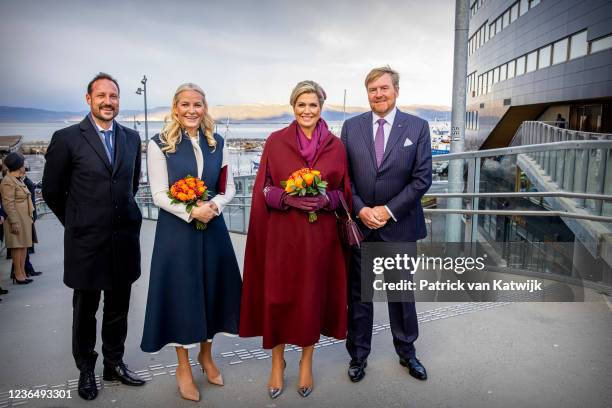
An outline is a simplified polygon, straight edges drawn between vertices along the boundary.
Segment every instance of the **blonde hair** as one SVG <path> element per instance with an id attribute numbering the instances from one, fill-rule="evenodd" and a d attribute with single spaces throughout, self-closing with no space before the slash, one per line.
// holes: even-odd
<path id="1" fill-rule="evenodd" d="M 298 83 L 294 88 L 291 94 L 290 98 L 290 102 L 291 106 L 295 106 L 296 101 L 302 94 L 309 93 L 315 93 L 317 96 L 321 107 L 323 107 L 323 104 L 326 99 L 326 94 L 322 87 L 317 83 L 313 81 L 309 80 L 305 80 Z"/>
<path id="2" fill-rule="evenodd" d="M 182 134 L 181 130 L 182 126 L 175 112 L 178 102 L 179 96 L 182 92 L 190 90 L 199 93 L 202 97 L 205 109 L 205 113 L 202 121 L 200 127 L 205 136 L 210 147 L 216 148 L 216 141 L 213 135 L 214 121 L 208 112 L 208 107 L 204 91 L 197 85 L 193 83 L 184 83 L 178 87 L 174 95 L 170 112 L 165 119 L 163 128 L 160 133 L 159 138 L 163 145 L 162 151 L 166 153 L 176 153 L 176 145 L 182 140 Z"/>
<path id="3" fill-rule="evenodd" d="M 369 83 L 376 80 L 385 74 L 389 74 L 391 77 L 393 86 L 397 90 L 399 90 L 399 73 L 391 68 L 388 64 L 384 66 L 375 68 L 370 71 L 367 75 L 365 79 L 365 87 L 367 88 Z"/>

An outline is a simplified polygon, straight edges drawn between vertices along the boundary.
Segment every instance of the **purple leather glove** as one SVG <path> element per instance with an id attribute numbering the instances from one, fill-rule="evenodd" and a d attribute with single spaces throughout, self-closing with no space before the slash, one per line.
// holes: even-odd
<path id="1" fill-rule="evenodd" d="M 283 200 L 283 204 L 305 211 L 309 212 L 316 211 L 320 209 L 325 207 L 329 203 L 329 199 L 326 195 L 310 196 L 304 196 L 304 197 L 288 195 L 284 195 Z"/>

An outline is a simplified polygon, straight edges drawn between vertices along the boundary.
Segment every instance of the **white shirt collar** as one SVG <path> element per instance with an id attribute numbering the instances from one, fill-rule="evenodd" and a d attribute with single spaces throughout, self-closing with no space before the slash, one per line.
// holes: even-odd
<path id="1" fill-rule="evenodd" d="M 90 119 L 100 134 L 101 133 L 104 131 L 109 130 L 112 132 L 114 129 L 114 119 L 111 123 L 111 125 L 109 129 L 105 129 L 99 126 L 98 124 L 93 118 L 92 114 L 90 112 Z"/>
<path id="2" fill-rule="evenodd" d="M 392 126 L 397 112 L 397 107 L 394 107 L 384 118 L 387 123 L 388 124 Z M 377 124 L 376 123 L 379 119 L 383 118 L 372 111 L 372 116 L 373 124 Z"/>

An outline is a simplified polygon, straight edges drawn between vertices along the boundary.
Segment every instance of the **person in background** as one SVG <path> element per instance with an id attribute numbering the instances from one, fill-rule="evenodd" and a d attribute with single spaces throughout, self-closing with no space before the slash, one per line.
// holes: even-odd
<path id="1" fill-rule="evenodd" d="M 13 283 L 22 284 L 28 284 L 33 281 L 25 275 L 25 261 L 27 248 L 31 246 L 35 240 L 35 236 L 33 224 L 33 206 L 29 191 L 23 181 L 25 174 L 25 161 L 22 155 L 14 152 L 8 154 L 4 160 L 4 164 L 7 168 L 8 172 L 0 184 L 0 194 L 2 198 L 2 206 L 7 215 L 7 225 L 4 232 L 6 247 L 11 250 L 14 270 Z"/>
<path id="2" fill-rule="evenodd" d="M 3 209 L 1 201 L 1 196 L 0 198 L 0 242 L 1 240 L 4 244 L 4 233 L 3 229 L 4 225 L 3 225 L 6 218 L 6 214 Z M 8 293 L 8 290 L 6 290 L 1 287 L 0 288 L 0 294 L 3 295 Z M 2 299 L 0 299 L 1 303 Z"/>
<path id="3" fill-rule="evenodd" d="M 26 174 L 23 180 L 29 191 L 30 191 L 34 209 L 33 216 L 34 225 L 37 219 L 37 214 L 35 200 L 35 195 L 36 185 L 27 175 L 28 170 L 29 172 L 29 168 L 26 164 Z M 34 253 L 34 245 L 26 250 L 25 268 L 25 272 L 27 277 L 38 276 L 42 274 L 42 272 L 36 271 L 30 261 L 30 254 Z M 11 272 L 11 276 L 15 275 L 14 274 L 14 267 L 12 267 Z M 10 253 L 7 249 L 7 258 Z M 35 230 L 34 228 L 33 234 L 35 234 Z M 36 239 L 37 242 L 37 236 Z"/>
<path id="4" fill-rule="evenodd" d="M 558 127 L 564 129 L 566 128 L 566 120 L 562 115 L 561 113 L 558 113 L 557 116 L 555 123 L 556 127 Z"/>

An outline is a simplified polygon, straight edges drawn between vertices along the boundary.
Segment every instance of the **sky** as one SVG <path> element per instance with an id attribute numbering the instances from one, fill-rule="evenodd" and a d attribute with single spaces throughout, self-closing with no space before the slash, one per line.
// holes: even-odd
<path id="1" fill-rule="evenodd" d="M 451 105 L 454 28 L 454 0 L 292 0 L 158 1 L 110 0 L 98 2 L 54 0 L 0 0 L 0 48 L 3 54 L 0 69 L 0 105 L 28 107 L 62 111 L 78 111 L 86 109 L 84 96 L 87 83 L 98 71 L 108 72 L 120 81 L 122 109 L 143 109 L 143 99 L 135 92 L 144 73 L 147 77 L 148 107 L 169 106 L 175 89 L 183 82 L 196 82 L 206 91 L 209 105 L 258 104 L 287 104 L 292 88 L 301 80 L 310 79 L 319 82 L 328 93 L 327 103 L 342 105 L 345 88 L 347 92 L 347 106 L 368 106 L 363 80 L 372 67 L 388 64 L 401 74 L 399 105 L 416 104 Z"/>

